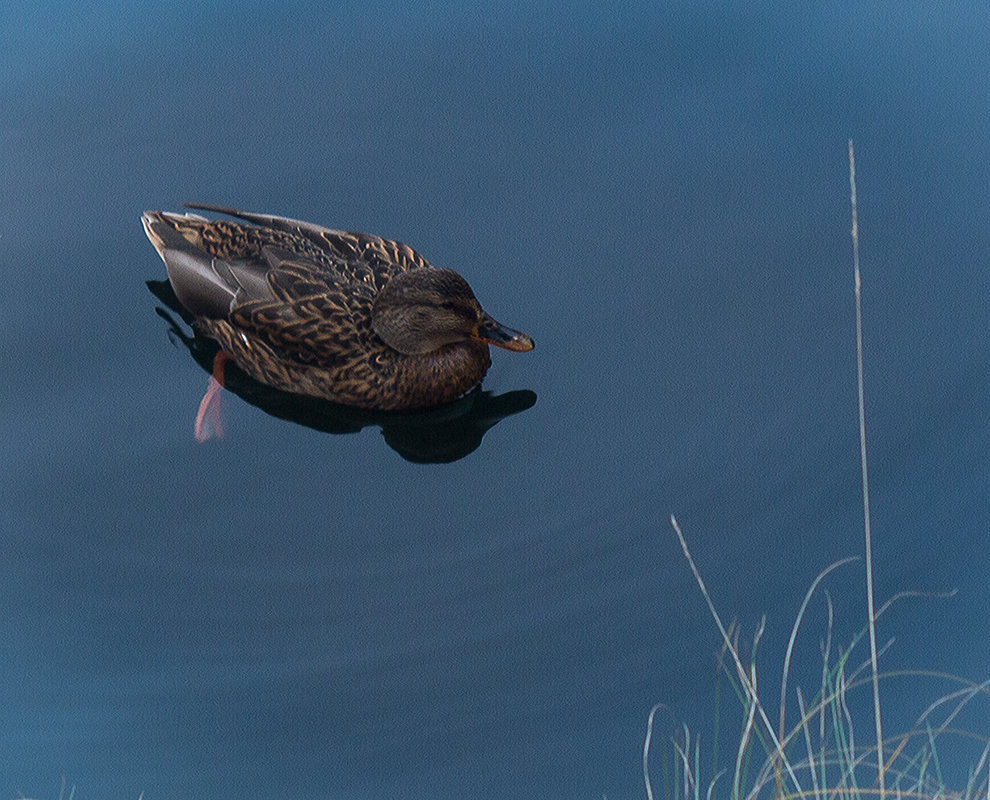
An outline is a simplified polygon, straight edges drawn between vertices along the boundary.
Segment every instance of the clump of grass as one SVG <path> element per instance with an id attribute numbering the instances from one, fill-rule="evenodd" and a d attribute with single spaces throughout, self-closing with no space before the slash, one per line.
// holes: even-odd
<path id="1" fill-rule="evenodd" d="M 756 653 L 764 631 L 765 617 L 754 635 L 747 664 L 741 658 L 737 631 L 724 625 L 691 554 L 685 537 L 674 515 L 670 520 L 687 561 L 723 640 L 722 666 L 742 704 L 744 720 L 731 773 L 730 800 L 813 798 L 817 800 L 859 800 L 870 797 L 923 798 L 930 800 L 990 800 L 990 737 L 953 729 L 953 723 L 974 698 L 990 696 L 990 680 L 979 684 L 955 679 L 960 687 L 928 705 L 905 735 L 884 739 L 879 660 L 887 646 L 878 649 L 876 621 L 903 593 L 875 609 L 865 413 L 859 236 L 854 147 L 850 139 L 848 150 L 855 300 L 859 438 L 862 484 L 867 622 L 846 647 L 833 647 L 833 606 L 826 594 L 828 618 L 822 649 L 821 679 L 810 698 L 799 686 L 794 690 L 800 718 L 790 729 L 785 726 L 790 664 L 797 635 L 810 600 L 825 577 L 833 570 L 855 559 L 842 559 L 823 570 L 808 589 L 795 619 L 784 657 L 777 724 L 772 723 L 758 687 Z M 679 800 L 707 800 L 726 796 L 719 783 L 729 770 L 717 771 L 705 784 L 700 773 L 700 743 L 685 726 L 680 739 L 673 738 L 673 776 L 668 775 L 666 796 Z M 947 787 L 939 756 L 938 744 L 949 734 L 973 739 L 983 745 L 963 786 Z M 871 687 L 874 734 L 871 744 L 857 743 L 851 692 L 863 686 Z M 643 776 L 648 800 L 654 800 L 649 761 L 655 716 L 661 703 L 650 711 L 643 751 Z M 865 638 L 870 654 L 857 662 L 854 653 Z"/>
<path id="2" fill-rule="evenodd" d="M 873 685 L 873 668 L 889 644 L 863 657 L 857 655 L 868 641 L 868 626 L 864 626 L 843 648 L 833 641 L 833 606 L 826 593 L 827 621 L 822 647 L 822 667 L 818 685 L 809 693 L 798 686 L 793 692 L 799 715 L 798 723 L 785 727 L 790 662 L 805 613 L 814 594 L 828 573 L 856 559 L 842 559 L 823 570 L 808 589 L 794 622 L 785 652 L 776 724 L 770 720 L 772 712 L 758 683 L 756 655 L 763 631 L 765 619 L 756 630 L 747 661 L 741 655 L 738 631 L 724 624 L 701 577 L 676 518 L 670 520 L 697 583 L 723 639 L 723 667 L 741 703 L 744 719 L 732 766 L 705 779 L 701 773 L 701 746 L 686 727 L 673 742 L 673 769 L 668 772 L 665 795 L 680 800 L 710 800 L 726 796 L 734 800 L 813 798 L 817 800 L 858 800 L 865 797 L 880 797 L 976 800 L 990 798 L 990 739 L 952 728 L 958 716 L 974 699 L 990 697 L 990 681 L 978 684 L 920 671 L 915 675 L 956 680 L 957 688 L 924 708 L 908 732 L 883 742 L 883 790 L 879 785 L 876 741 L 858 742 L 853 712 L 867 695 L 862 692 Z M 939 744 L 951 735 L 977 740 L 982 747 L 963 787 L 947 787 L 939 757 Z M 648 800 L 654 799 L 649 762 L 655 716 L 662 706 L 656 705 L 649 714 L 643 754 L 644 778 Z M 902 593 L 878 607 L 877 620 L 896 602 L 911 593 Z M 889 677 L 878 671 L 878 683 Z"/>

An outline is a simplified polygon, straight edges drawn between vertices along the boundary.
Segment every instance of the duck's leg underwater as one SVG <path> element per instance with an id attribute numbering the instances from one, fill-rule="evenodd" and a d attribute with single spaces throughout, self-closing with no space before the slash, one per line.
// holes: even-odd
<path id="1" fill-rule="evenodd" d="M 194 423 L 194 434 L 196 441 L 201 443 L 213 438 L 223 438 L 223 428 L 221 416 L 221 395 L 224 382 L 224 366 L 230 358 L 225 351 L 219 350 L 214 358 L 213 371 L 208 380 L 208 388 L 201 401 Z"/>

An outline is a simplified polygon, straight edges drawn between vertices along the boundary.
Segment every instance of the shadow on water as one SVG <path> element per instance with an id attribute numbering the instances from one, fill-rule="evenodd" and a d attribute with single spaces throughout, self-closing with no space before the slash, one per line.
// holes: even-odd
<path id="1" fill-rule="evenodd" d="M 272 416 L 291 421 L 322 432 L 336 434 L 355 433 L 370 425 L 379 426 L 387 443 L 406 460 L 416 463 L 444 463 L 459 460 L 477 449 L 485 433 L 505 417 L 524 411 L 536 404 L 537 395 L 531 390 L 518 390 L 496 395 L 479 387 L 453 403 L 440 407 L 417 412 L 381 412 L 352 408 L 316 398 L 294 394 L 269 387 L 253 379 L 230 362 L 226 366 L 224 388 Z M 219 349 L 217 342 L 192 328 L 192 318 L 179 302 L 167 280 L 150 280 L 145 283 L 151 292 L 164 306 L 155 310 L 169 324 L 169 337 L 186 347 L 196 363 L 208 373 L 212 373 L 213 360 Z M 180 320 L 190 327 L 191 333 L 182 326 Z"/>

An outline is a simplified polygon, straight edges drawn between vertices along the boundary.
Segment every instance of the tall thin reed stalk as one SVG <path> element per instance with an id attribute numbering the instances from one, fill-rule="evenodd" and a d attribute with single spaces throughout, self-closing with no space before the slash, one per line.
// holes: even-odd
<path id="1" fill-rule="evenodd" d="M 868 470 L 865 418 L 861 280 L 859 249 L 859 236 L 854 145 L 850 137 L 848 144 L 850 196 L 852 225 L 851 232 L 853 255 L 855 298 L 857 371 L 858 405 L 864 523 L 867 602 L 872 677 L 877 760 L 877 778 L 881 800 L 885 795 L 885 778 L 882 722 L 879 689 L 874 601 Z"/>

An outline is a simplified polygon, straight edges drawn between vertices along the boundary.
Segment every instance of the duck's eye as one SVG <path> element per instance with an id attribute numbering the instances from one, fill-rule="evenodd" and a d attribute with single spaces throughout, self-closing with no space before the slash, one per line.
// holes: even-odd
<path id="1" fill-rule="evenodd" d="M 481 320 L 474 311 L 463 304 L 450 301 L 445 301 L 439 304 L 439 307 L 453 316 L 460 318 L 470 325 L 477 325 Z"/>

